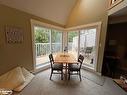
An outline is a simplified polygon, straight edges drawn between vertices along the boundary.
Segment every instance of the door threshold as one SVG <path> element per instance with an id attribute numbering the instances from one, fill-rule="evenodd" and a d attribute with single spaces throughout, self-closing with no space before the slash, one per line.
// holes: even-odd
<path id="1" fill-rule="evenodd" d="M 33 72 L 36 73 L 37 73 L 50 68 L 50 64 L 46 64 L 41 66 L 36 67 L 35 71 Z"/>
<path id="2" fill-rule="evenodd" d="M 87 65 L 82 65 L 83 68 L 88 69 L 94 71 L 95 71 L 95 68 Z"/>

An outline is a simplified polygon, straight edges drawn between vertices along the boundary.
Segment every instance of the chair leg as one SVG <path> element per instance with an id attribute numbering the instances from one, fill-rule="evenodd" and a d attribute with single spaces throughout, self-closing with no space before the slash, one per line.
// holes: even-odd
<path id="1" fill-rule="evenodd" d="M 52 76 L 53 70 L 51 70 L 50 79 L 50 81 Z"/>
<path id="2" fill-rule="evenodd" d="M 81 80 L 82 82 L 81 76 L 81 72 L 79 71 L 80 82 Z"/>
<path id="3" fill-rule="evenodd" d="M 69 74 L 68 79 L 69 81 L 70 79 L 70 71 L 68 69 L 68 76 Z"/>
<path id="4" fill-rule="evenodd" d="M 61 72 L 61 80 L 63 80 L 63 69 Z"/>

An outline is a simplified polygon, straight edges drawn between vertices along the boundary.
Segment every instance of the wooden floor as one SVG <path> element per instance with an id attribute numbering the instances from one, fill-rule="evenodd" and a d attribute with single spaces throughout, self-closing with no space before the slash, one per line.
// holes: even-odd
<path id="1" fill-rule="evenodd" d="M 12 95 L 127 95 L 127 93 L 118 86 L 111 78 L 105 77 L 105 80 L 103 81 L 101 76 L 97 77 L 96 76 L 95 74 L 91 74 L 91 72 L 88 73 L 88 70 L 87 72 L 83 70 L 82 71 L 82 79 L 81 83 L 78 76 L 72 76 L 70 80 L 61 80 L 60 75 L 53 75 L 52 80 L 49 80 L 50 72 L 49 68 L 48 70 L 43 71 L 37 74 L 30 84 L 24 88 L 21 92 L 17 93 L 16 92 Z M 89 76 L 89 78 L 85 78 L 85 76 Z"/>

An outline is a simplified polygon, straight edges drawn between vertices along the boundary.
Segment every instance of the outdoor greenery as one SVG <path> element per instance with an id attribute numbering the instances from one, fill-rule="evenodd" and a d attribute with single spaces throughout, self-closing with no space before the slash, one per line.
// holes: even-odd
<path id="1" fill-rule="evenodd" d="M 35 27 L 35 42 L 38 43 L 48 43 L 49 41 L 49 30 L 43 29 L 45 28 Z"/>
<path id="2" fill-rule="evenodd" d="M 52 43 L 55 43 L 63 41 L 62 40 L 62 33 L 60 31 L 52 29 L 49 29 L 41 27 L 35 27 L 35 42 L 38 43 L 49 43 L 50 41 L 50 33 L 52 36 L 51 35 Z M 73 42 L 73 38 L 77 36 L 78 34 L 78 32 L 73 31 L 68 33 L 68 38 L 69 42 Z"/>
<path id="3" fill-rule="evenodd" d="M 35 27 L 35 42 L 38 43 L 49 43 L 50 41 L 50 32 L 52 36 L 51 39 L 52 37 L 52 43 L 61 42 L 62 38 L 61 40 L 62 36 L 62 33 L 59 31 L 55 30 L 51 29 L 53 30 L 49 29 L 48 29 L 40 27 Z"/>
<path id="4" fill-rule="evenodd" d="M 55 43 L 63 41 L 62 40 L 62 32 L 56 30 L 52 30 L 52 43 Z"/>
<path id="5" fill-rule="evenodd" d="M 73 42 L 73 38 L 77 36 L 78 36 L 78 32 L 74 31 L 68 33 L 68 38 L 69 42 Z"/>

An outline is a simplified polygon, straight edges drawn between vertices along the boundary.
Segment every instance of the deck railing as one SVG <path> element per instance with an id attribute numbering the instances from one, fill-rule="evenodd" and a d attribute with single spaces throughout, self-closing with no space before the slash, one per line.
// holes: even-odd
<path id="1" fill-rule="evenodd" d="M 35 46 L 36 53 L 36 57 L 45 55 L 50 53 L 51 52 L 51 48 L 50 45 L 51 47 L 50 43 L 36 43 Z M 60 51 L 61 51 L 62 44 L 60 43 L 52 43 L 52 52 L 54 53 Z"/>
<path id="2" fill-rule="evenodd" d="M 45 55 L 51 53 L 51 49 L 52 49 L 52 53 L 54 53 L 62 51 L 62 43 L 52 43 L 50 46 L 50 43 L 35 43 L 36 57 Z M 68 45 L 70 50 L 71 48 L 72 50 L 72 43 L 69 43 Z M 52 47 L 53 48 L 50 47 L 51 45 Z"/>

